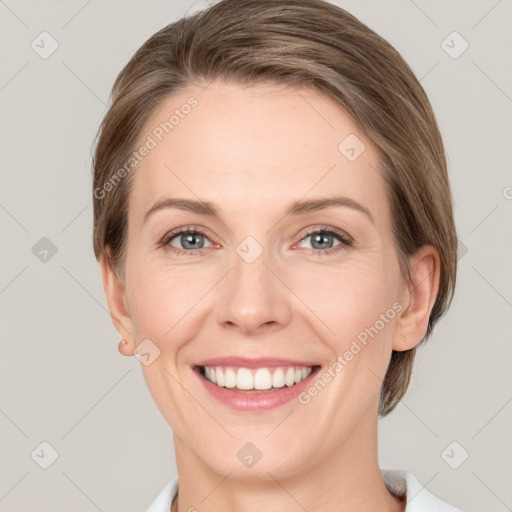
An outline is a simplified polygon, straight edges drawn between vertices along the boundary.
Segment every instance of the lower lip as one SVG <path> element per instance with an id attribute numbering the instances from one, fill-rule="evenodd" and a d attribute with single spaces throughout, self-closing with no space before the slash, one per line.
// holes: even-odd
<path id="1" fill-rule="evenodd" d="M 317 373 L 320 368 L 316 366 L 307 378 L 298 383 L 291 386 L 285 386 L 281 388 L 274 388 L 268 391 L 259 391 L 255 392 L 247 391 L 241 391 L 234 388 L 227 388 L 218 386 L 209 381 L 200 373 L 199 369 L 194 369 L 194 373 L 197 375 L 205 389 L 216 399 L 225 405 L 237 411 L 246 412 L 261 412 L 281 406 L 294 399 L 309 386 L 311 378 Z"/>

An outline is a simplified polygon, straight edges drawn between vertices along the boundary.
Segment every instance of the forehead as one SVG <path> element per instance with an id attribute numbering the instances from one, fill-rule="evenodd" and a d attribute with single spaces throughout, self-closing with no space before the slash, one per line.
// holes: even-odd
<path id="1" fill-rule="evenodd" d="M 340 106 L 331 99 L 312 89 L 270 84 L 245 86 L 215 82 L 204 88 L 192 86 L 163 100 L 147 121 L 139 139 L 139 146 L 147 143 L 151 148 L 136 167 L 130 203 L 138 210 L 149 209 L 153 202 L 168 196 L 200 198 L 228 208 L 261 208 L 263 198 L 266 206 L 287 204 L 308 194 L 317 197 L 339 193 L 359 201 L 375 204 L 374 210 L 384 198 L 384 187 L 378 168 L 379 158 L 375 147 Z"/>

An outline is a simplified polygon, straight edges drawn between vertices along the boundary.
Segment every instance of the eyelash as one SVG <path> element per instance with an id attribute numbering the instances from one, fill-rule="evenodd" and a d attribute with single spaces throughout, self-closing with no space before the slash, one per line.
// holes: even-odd
<path id="1" fill-rule="evenodd" d="M 322 256 L 331 254 L 348 247 L 353 247 L 353 239 L 345 233 L 335 228 L 328 226 L 321 226 L 321 227 L 305 233 L 299 238 L 299 243 L 311 236 L 321 233 L 335 235 L 341 243 L 328 249 L 310 249 L 314 255 Z M 209 237 L 201 227 L 197 226 L 187 226 L 166 234 L 163 238 L 157 245 L 162 248 L 170 248 L 171 251 L 178 256 L 185 255 L 201 255 L 202 249 L 196 250 L 181 250 L 169 245 L 172 240 L 178 236 L 188 234 L 200 234 L 209 239 Z"/>

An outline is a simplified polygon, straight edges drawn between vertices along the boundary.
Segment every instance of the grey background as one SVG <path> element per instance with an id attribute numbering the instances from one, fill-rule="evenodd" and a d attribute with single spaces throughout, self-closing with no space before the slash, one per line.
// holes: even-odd
<path id="1" fill-rule="evenodd" d="M 118 336 L 108 315 L 97 264 L 92 253 L 91 144 L 105 111 L 114 78 L 136 49 L 159 28 L 206 4 L 192 1 L 56 1 L 0 0 L 0 121 L 1 167 L 0 217 L 2 240 L 0 275 L 1 342 L 0 367 L 0 511 L 143 511 L 175 472 L 171 430 L 155 406 L 145 384 L 138 359 L 122 357 L 117 351 Z M 380 466 L 411 470 L 428 490 L 467 511 L 512 511 L 511 460 L 512 388 L 510 384 L 512 286 L 510 221 L 512 216 L 511 136 L 512 128 L 512 69 L 510 64 L 512 5 L 510 0 L 450 1 L 401 0 L 383 1 L 336 1 L 391 42 L 403 55 L 422 82 L 433 104 L 447 147 L 460 241 L 467 250 L 460 260 L 457 291 L 452 308 L 418 356 L 412 382 L 405 399 L 390 416 L 380 422 Z M 47 60 L 40 57 L 30 45 L 45 30 L 60 46 Z M 456 30 L 470 45 L 457 59 L 449 56 L 463 47 L 458 35 L 441 43 Z M 59 456 L 46 470 L 39 466 L 51 457 L 51 449 L 39 444 L 46 440 Z M 42 252 L 47 246 L 50 239 L 58 252 Z"/>

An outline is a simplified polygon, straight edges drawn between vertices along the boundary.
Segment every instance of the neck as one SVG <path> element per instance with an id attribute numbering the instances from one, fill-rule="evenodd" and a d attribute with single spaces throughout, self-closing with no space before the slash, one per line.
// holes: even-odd
<path id="1" fill-rule="evenodd" d="M 382 478 L 377 455 L 377 427 L 372 410 L 353 431 L 351 437 L 338 444 L 334 450 L 330 449 L 326 456 L 315 457 L 311 447 L 305 447 L 306 457 L 295 456 L 291 471 L 284 471 L 277 465 L 260 469 L 258 476 L 251 472 L 250 478 L 236 477 L 229 470 L 222 474 L 206 464 L 175 435 L 176 458 L 179 478 L 179 495 L 172 512 L 182 512 L 207 509 L 212 512 L 258 512 L 262 510 L 269 512 L 295 512 L 300 508 L 317 512 L 346 512 L 356 510 L 363 512 L 379 511 L 384 512 L 402 512 L 405 508 L 405 502 L 390 493 Z"/>

